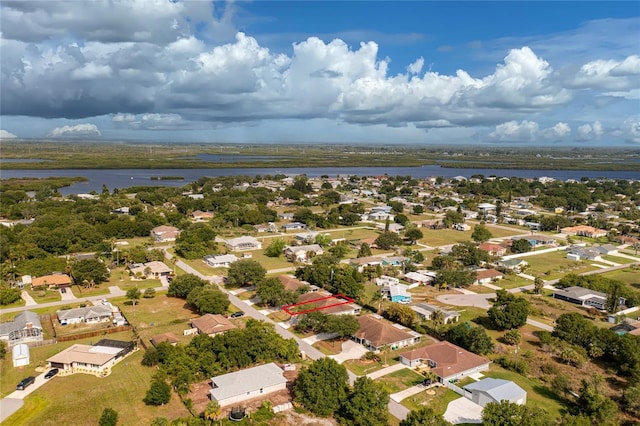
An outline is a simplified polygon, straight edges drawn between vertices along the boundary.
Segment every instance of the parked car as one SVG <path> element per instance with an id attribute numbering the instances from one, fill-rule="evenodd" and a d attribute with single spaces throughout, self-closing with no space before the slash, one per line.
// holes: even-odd
<path id="1" fill-rule="evenodd" d="M 57 374 L 58 374 L 59 370 L 60 369 L 55 368 L 50 370 L 45 374 L 44 378 L 47 379 L 49 379 L 53 377 Z"/>
<path id="2" fill-rule="evenodd" d="M 25 378 L 19 382 L 17 386 L 16 385 L 16 390 L 23 390 L 35 382 L 35 377 L 31 376 Z"/>
<path id="3" fill-rule="evenodd" d="M 237 311 L 239 312 L 235 312 L 231 314 L 231 318 L 238 318 L 243 316 L 244 314 L 244 312 L 242 311 Z"/>

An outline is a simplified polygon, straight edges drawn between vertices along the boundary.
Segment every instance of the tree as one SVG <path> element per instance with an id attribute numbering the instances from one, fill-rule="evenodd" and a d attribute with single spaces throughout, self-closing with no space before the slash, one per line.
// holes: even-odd
<path id="1" fill-rule="evenodd" d="M 221 408 L 219 404 L 216 400 L 212 400 L 207 403 L 207 404 L 205 409 L 203 413 L 205 420 L 211 421 L 215 421 L 221 413 Z"/>
<path id="2" fill-rule="evenodd" d="M 525 299 L 521 297 L 517 297 L 503 289 L 497 291 L 496 301 L 488 311 L 488 316 L 496 327 L 500 329 L 514 329 L 523 326 L 526 322 L 529 311 L 529 302 Z"/>
<path id="3" fill-rule="evenodd" d="M 610 285 L 607 293 L 607 297 L 606 301 L 605 306 L 607 313 L 616 313 L 618 309 L 620 298 L 622 295 L 622 290 L 623 284 L 618 281 L 612 281 Z"/>
<path id="4" fill-rule="evenodd" d="M 99 420 L 99 426 L 115 426 L 117 425 L 118 415 L 117 411 L 116 411 L 111 408 L 104 408 L 102 412 L 102 414 Z"/>
<path id="5" fill-rule="evenodd" d="M 222 314 L 226 312 L 230 302 L 229 301 L 228 295 L 215 286 L 209 284 L 202 287 L 197 287 L 192 290 L 187 297 L 187 303 L 195 307 L 200 314 Z"/>
<path id="6" fill-rule="evenodd" d="M 284 239 L 280 238 L 277 238 L 272 240 L 271 244 L 265 249 L 264 254 L 269 257 L 279 257 L 283 252 L 284 248 L 286 244 Z"/>
<path id="7" fill-rule="evenodd" d="M 370 247 L 368 243 L 364 242 L 365 243 L 362 243 L 357 254 L 358 259 L 359 258 L 366 257 L 373 255 Z"/>
<path id="8" fill-rule="evenodd" d="M 261 264 L 254 260 L 250 259 L 241 259 L 231 264 L 229 268 L 227 280 L 227 286 L 231 288 L 236 288 L 246 286 L 256 285 L 263 280 L 266 274 L 266 270 Z"/>
<path id="9" fill-rule="evenodd" d="M 448 330 L 446 334 L 446 339 L 451 342 L 472 352 L 480 355 L 484 355 L 493 351 L 494 344 L 490 337 L 486 334 L 486 330 L 481 327 L 472 327 L 467 323 L 461 323 Z"/>
<path id="10" fill-rule="evenodd" d="M 402 244 L 402 240 L 395 232 L 385 231 L 378 236 L 374 242 L 377 247 L 384 250 L 388 250 L 392 248 Z"/>
<path id="11" fill-rule="evenodd" d="M 301 371 L 294 385 L 294 391 L 295 399 L 306 408 L 318 416 L 327 417 L 332 416 L 340 407 L 342 402 L 347 398 L 348 390 L 348 376 L 346 368 L 331 358 L 321 358 L 314 361 L 306 368 Z"/>
<path id="12" fill-rule="evenodd" d="M 146 288 L 143 293 L 143 297 L 148 299 L 151 298 L 155 297 L 156 293 L 156 290 L 153 288 Z"/>
<path id="13" fill-rule="evenodd" d="M 507 332 L 503 337 L 504 342 L 510 345 L 514 346 L 519 344 L 521 340 L 521 336 L 517 329 L 512 329 Z"/>
<path id="14" fill-rule="evenodd" d="M 359 329 L 359 324 L 355 316 L 351 315 L 328 315 L 321 331 L 327 333 L 337 334 L 338 338 L 342 338 L 353 335 Z"/>
<path id="15" fill-rule="evenodd" d="M 293 303 L 297 300 L 298 295 L 296 292 L 288 291 L 280 280 L 276 278 L 268 278 L 256 284 L 256 295 L 260 298 L 261 302 L 269 306 L 275 307 Z"/>
<path id="16" fill-rule="evenodd" d="M 490 403 L 485 406 L 482 412 L 482 421 L 484 426 L 546 426 L 555 422 L 551 419 L 543 409 L 531 407 L 503 400 L 499 403 Z"/>
<path id="17" fill-rule="evenodd" d="M 452 424 L 444 419 L 442 415 L 439 415 L 434 412 L 432 408 L 428 407 L 424 407 L 416 411 L 410 411 L 406 418 L 400 422 L 399 426 L 451 426 Z"/>
<path id="18" fill-rule="evenodd" d="M 203 287 L 209 283 L 195 275 L 191 274 L 186 274 L 175 277 L 169 285 L 167 295 L 172 297 L 176 297 L 186 299 L 189 294 L 193 289 L 199 287 Z"/>
<path id="19" fill-rule="evenodd" d="M 541 294 L 544 287 L 544 281 L 542 278 L 538 277 L 537 276 L 534 280 L 534 290 L 536 294 Z"/>
<path id="20" fill-rule="evenodd" d="M 590 417 L 595 424 L 601 424 L 614 417 L 617 411 L 617 406 L 615 402 L 601 392 L 603 380 L 600 376 L 593 375 L 590 380 L 582 379 L 577 402 L 580 412 Z"/>
<path id="21" fill-rule="evenodd" d="M 365 376 L 357 378 L 351 391 L 340 412 L 344 424 L 356 426 L 387 426 L 389 419 L 389 413 L 388 409 L 389 395 L 387 391 L 371 379 Z"/>
<path id="22" fill-rule="evenodd" d="M 530 242 L 524 238 L 520 238 L 520 239 L 513 240 L 511 248 L 511 252 L 514 253 L 525 253 L 531 251 L 532 247 Z"/>
<path id="23" fill-rule="evenodd" d="M 383 316 L 389 320 L 403 325 L 407 327 L 412 327 L 416 319 L 416 315 L 414 310 L 410 306 L 397 303 L 392 303 L 383 311 Z"/>
<path id="24" fill-rule="evenodd" d="M 11 288 L 4 285 L 0 285 L 0 305 L 8 305 L 17 301 L 21 299 L 21 291 L 17 288 Z"/>
<path id="25" fill-rule="evenodd" d="M 104 263 L 97 259 L 81 259 L 73 263 L 71 269 L 71 273 L 76 285 L 92 282 L 96 285 L 109 280 L 109 271 Z"/>
<path id="26" fill-rule="evenodd" d="M 483 224 L 479 224 L 475 226 L 471 236 L 472 239 L 477 242 L 484 242 L 492 238 L 493 237 L 491 233 L 488 228 L 484 225 Z"/>
<path id="27" fill-rule="evenodd" d="M 409 240 L 411 245 L 415 244 L 417 240 L 418 240 L 422 239 L 424 235 L 420 229 L 416 227 L 409 227 L 405 232 L 405 237 Z"/>
<path id="28" fill-rule="evenodd" d="M 350 250 L 348 245 L 344 243 L 339 243 L 329 248 L 328 250 L 331 254 L 339 259 L 341 259 L 345 257 Z"/>
<path id="29" fill-rule="evenodd" d="M 625 411 L 636 417 L 640 417 L 640 385 L 635 385 L 637 386 L 629 387 L 623 391 L 623 406 Z"/>
<path id="30" fill-rule="evenodd" d="M 156 374 L 152 380 L 151 385 L 145 396 L 143 400 L 146 405 L 151 405 L 158 406 L 163 405 L 169 402 L 171 395 L 171 389 L 169 384 L 163 378 Z"/>
<path id="31" fill-rule="evenodd" d="M 140 290 L 136 287 L 127 290 L 126 295 L 127 299 L 131 300 L 132 304 L 135 306 L 140 298 L 141 294 Z"/>

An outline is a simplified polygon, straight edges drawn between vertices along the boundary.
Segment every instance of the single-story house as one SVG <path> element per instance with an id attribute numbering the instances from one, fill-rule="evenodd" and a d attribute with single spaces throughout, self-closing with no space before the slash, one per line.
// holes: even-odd
<path id="1" fill-rule="evenodd" d="M 445 383 L 451 380 L 468 376 L 472 374 L 488 370 L 491 361 L 446 341 L 442 341 L 434 344 L 402 353 L 399 357 L 401 363 L 410 367 L 416 367 L 426 364 L 430 370 L 436 374 L 440 383 Z"/>
<path id="2" fill-rule="evenodd" d="M 349 259 L 349 264 L 354 267 L 360 272 L 364 271 L 365 267 L 375 267 L 381 264 L 382 258 L 373 256 L 369 256 L 367 257 Z"/>
<path id="3" fill-rule="evenodd" d="M 272 232 L 277 232 L 277 226 L 273 223 L 271 222 L 267 224 L 261 224 L 255 225 L 253 226 L 254 230 L 255 231 L 259 233 L 267 232 L 274 233 Z"/>
<path id="4" fill-rule="evenodd" d="M 39 342 L 43 340 L 42 331 L 42 326 L 40 320 L 39 315 L 31 311 L 23 311 L 15 316 L 13 321 L 0 323 L 0 340 L 6 341 L 9 347 L 22 343 L 35 342 Z"/>
<path id="5" fill-rule="evenodd" d="M 476 280 L 473 284 L 487 284 L 493 281 L 501 279 L 504 277 L 504 274 L 494 269 L 484 269 L 476 271 Z"/>
<path id="6" fill-rule="evenodd" d="M 506 247 L 502 246 L 502 245 L 485 242 L 486 243 L 482 243 L 477 247 L 481 250 L 486 251 L 489 255 L 494 256 L 501 256 L 505 255 L 507 251 Z"/>
<path id="7" fill-rule="evenodd" d="M 223 316 L 218 314 L 206 314 L 202 316 L 191 320 L 191 326 L 196 329 L 197 329 L 199 334 L 206 334 L 212 337 L 217 334 L 220 334 L 233 329 L 237 328 L 230 320 Z"/>
<path id="8" fill-rule="evenodd" d="M 479 203 L 477 207 L 479 212 L 486 214 L 492 211 L 496 212 L 495 211 L 497 207 L 494 205 L 490 203 Z"/>
<path id="9" fill-rule="evenodd" d="M 278 212 L 277 217 L 283 220 L 288 220 L 290 221 L 294 219 L 294 213 L 290 212 L 287 212 L 283 213 L 279 213 Z"/>
<path id="10" fill-rule="evenodd" d="M 399 284 L 399 279 L 395 277 L 385 276 L 387 275 L 382 275 L 381 277 L 377 278 L 375 278 L 375 281 L 376 285 L 380 286 L 384 286 L 395 285 Z"/>
<path id="11" fill-rule="evenodd" d="M 151 337 L 150 341 L 154 347 L 157 347 L 159 343 L 166 342 L 173 346 L 176 346 L 179 341 L 177 337 L 172 333 L 170 332 L 169 332 L 161 334 L 155 335 Z"/>
<path id="12" fill-rule="evenodd" d="M 562 289 L 555 290 L 553 296 L 554 298 L 587 307 L 593 307 L 599 310 L 605 310 L 606 308 L 607 294 L 578 286 L 573 286 Z M 624 304 L 624 299 L 621 297 L 621 304 Z"/>
<path id="13" fill-rule="evenodd" d="M 501 379 L 489 378 L 485 378 L 477 382 L 464 386 L 465 396 L 476 404 L 484 407 L 489 403 L 499 403 L 504 400 L 521 405 L 525 405 L 527 395 L 526 391 L 512 381 Z"/>
<path id="14" fill-rule="evenodd" d="M 431 271 L 418 271 L 414 272 L 409 272 L 404 275 L 403 279 L 410 283 L 415 283 L 421 285 L 426 285 L 432 283 L 435 279 L 438 273 Z"/>
<path id="15" fill-rule="evenodd" d="M 426 228 L 431 229 L 439 229 L 443 227 L 443 221 L 441 220 L 423 220 L 421 221 L 417 221 L 411 222 L 414 224 L 418 227 Z"/>
<path id="16" fill-rule="evenodd" d="M 58 310 L 56 314 L 61 325 L 65 325 L 83 323 L 92 323 L 107 322 L 111 320 L 112 314 L 112 310 L 110 307 L 102 305 L 98 305 L 94 306 L 89 306 L 81 308 L 62 310 Z"/>
<path id="17" fill-rule="evenodd" d="M 528 236 L 516 237 L 511 238 L 511 240 L 515 240 L 524 239 L 530 243 L 532 247 L 543 246 L 556 246 L 557 242 L 555 238 L 537 234 Z"/>
<path id="18" fill-rule="evenodd" d="M 417 314 L 421 319 L 426 320 L 431 320 L 434 313 L 438 311 L 442 313 L 443 317 L 443 323 L 446 324 L 458 322 L 460 318 L 460 313 L 443 309 L 443 308 L 425 303 L 419 303 L 411 307 Z"/>
<path id="19" fill-rule="evenodd" d="M 391 285 L 387 285 L 383 286 L 381 290 L 381 294 L 386 297 L 392 302 L 407 304 L 411 303 L 412 299 L 411 295 L 408 291 L 408 286 L 401 284 L 395 284 Z"/>
<path id="20" fill-rule="evenodd" d="M 204 262 L 209 266 L 215 268 L 220 267 L 224 267 L 228 268 L 233 263 L 239 260 L 239 258 L 233 254 L 225 254 L 223 255 L 208 255 L 203 258 Z"/>
<path id="21" fill-rule="evenodd" d="M 522 271 L 522 269 L 529 265 L 525 260 L 517 258 L 513 258 L 511 259 L 498 261 L 498 266 L 502 267 L 509 270 L 515 271 L 517 272 Z"/>
<path id="22" fill-rule="evenodd" d="M 207 222 L 212 219 L 213 219 L 215 213 L 206 211 L 197 210 L 191 213 L 191 217 L 194 222 Z"/>
<path id="23" fill-rule="evenodd" d="M 304 262 L 309 260 L 316 256 L 324 254 L 324 249 L 318 244 L 310 244 L 312 245 L 293 246 L 289 246 L 285 247 L 283 252 L 285 256 L 291 261 Z"/>
<path id="24" fill-rule="evenodd" d="M 380 263 L 383 267 L 387 266 L 400 267 L 404 265 L 409 259 L 405 257 L 399 256 L 390 256 L 382 258 Z"/>
<path id="25" fill-rule="evenodd" d="M 266 364 L 222 375 L 211 378 L 213 388 L 210 391 L 210 399 L 218 402 L 221 407 L 240 403 L 249 399 L 263 396 L 286 389 L 287 380 L 284 376 L 284 370 L 273 363 Z"/>
<path id="26" fill-rule="evenodd" d="M 307 225 L 303 223 L 299 222 L 290 222 L 292 223 L 288 223 L 281 225 L 281 230 L 285 232 L 293 230 L 306 229 L 307 229 Z"/>
<path id="27" fill-rule="evenodd" d="M 156 227 L 151 230 L 151 237 L 157 242 L 166 242 L 175 241 L 180 234 L 180 230 L 172 226 L 163 225 Z"/>
<path id="28" fill-rule="evenodd" d="M 57 273 L 33 278 L 31 283 L 32 289 L 49 288 L 47 289 L 63 288 L 67 288 L 71 286 L 72 282 L 71 278 L 67 274 Z"/>
<path id="29" fill-rule="evenodd" d="M 147 278 L 153 278 L 158 279 L 163 276 L 168 278 L 173 272 L 171 268 L 167 266 L 164 262 L 160 261 L 152 261 L 141 264 L 134 264 L 129 267 L 130 272 L 135 276 L 143 276 Z"/>
<path id="30" fill-rule="evenodd" d="M 20 343 L 12 347 L 12 361 L 14 367 L 19 367 L 26 366 L 30 364 L 30 350 L 28 345 L 24 343 Z"/>
<path id="31" fill-rule="evenodd" d="M 388 226 L 388 230 L 389 232 L 393 232 L 397 234 L 399 234 L 404 230 L 404 226 L 400 224 L 394 223 L 389 223 Z M 382 223 L 381 223 L 377 225 L 377 229 L 381 231 L 383 231 L 387 230 L 387 225 Z"/>
<path id="32" fill-rule="evenodd" d="M 134 342 L 129 342 L 106 339 L 102 339 L 94 345 L 75 344 L 70 347 L 47 359 L 48 367 L 52 368 L 56 368 L 72 373 L 87 373 L 102 376 L 107 375 L 112 367 L 134 349 Z"/>
<path id="33" fill-rule="evenodd" d="M 295 238 L 298 242 L 302 243 L 306 243 L 308 244 L 313 243 L 316 241 L 316 237 L 321 234 L 320 233 L 315 231 L 306 231 L 308 232 L 303 232 L 295 234 Z M 327 235 L 329 234 L 324 234 Z"/>
<path id="34" fill-rule="evenodd" d="M 570 246 L 567 250 L 566 255 L 567 259 L 578 261 L 581 260 L 600 260 L 603 253 L 595 247 Z"/>
<path id="35" fill-rule="evenodd" d="M 225 241 L 225 244 L 229 250 L 234 251 L 254 250 L 261 249 L 262 245 L 260 241 L 253 237 L 249 236 L 243 236 L 241 237 L 233 238 Z"/>
<path id="36" fill-rule="evenodd" d="M 419 342 L 421 338 L 420 334 L 398 324 L 392 324 L 382 319 L 379 315 L 372 314 L 370 315 L 358 317 L 359 328 L 352 337 L 354 341 L 361 344 L 370 350 L 376 352 L 380 351 L 383 347 L 387 346 L 394 350 L 400 348 L 413 345 Z"/>
<path id="37" fill-rule="evenodd" d="M 602 237 L 607 235 L 607 231 L 590 226 L 584 225 L 575 226 L 562 228 L 561 228 L 560 232 L 563 234 L 569 235 L 584 236 L 592 238 L 597 238 Z"/>
<path id="38" fill-rule="evenodd" d="M 307 288 L 311 291 L 317 291 L 319 287 L 313 286 L 309 283 L 305 281 L 300 280 L 295 277 L 291 275 L 284 275 L 284 274 L 277 277 L 280 282 L 284 285 L 285 290 L 292 291 L 296 292 L 302 289 Z"/>

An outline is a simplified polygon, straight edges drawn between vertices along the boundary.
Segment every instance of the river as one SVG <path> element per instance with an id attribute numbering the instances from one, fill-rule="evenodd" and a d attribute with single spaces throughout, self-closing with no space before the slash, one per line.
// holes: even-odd
<path id="1" fill-rule="evenodd" d="M 449 178 L 460 176 L 469 177 L 473 175 L 516 177 L 524 178 L 551 177 L 560 180 L 574 179 L 579 180 L 583 177 L 634 180 L 640 179 L 640 174 L 636 171 L 600 171 L 578 170 L 530 170 L 508 169 L 474 169 L 448 168 L 435 165 L 418 167 L 341 167 L 305 168 L 235 168 L 213 169 L 74 169 L 58 170 L 54 169 L 36 170 L 0 170 L 0 179 L 31 177 L 35 178 L 84 176 L 89 180 L 59 189 L 65 195 L 94 192 L 100 193 L 104 184 L 111 190 L 115 188 L 127 188 L 133 186 L 164 186 L 181 187 L 202 177 L 241 175 L 247 176 L 284 174 L 289 175 L 305 174 L 310 177 L 318 177 L 324 175 L 331 177 L 352 175 L 363 176 L 398 175 L 419 178 L 438 176 Z M 182 176 L 185 180 L 151 180 L 151 176 Z"/>

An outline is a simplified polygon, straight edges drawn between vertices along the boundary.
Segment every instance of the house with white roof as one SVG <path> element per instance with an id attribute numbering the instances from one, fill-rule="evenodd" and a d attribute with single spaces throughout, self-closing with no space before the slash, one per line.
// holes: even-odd
<path id="1" fill-rule="evenodd" d="M 476 404 L 484 407 L 489 403 L 499 403 L 504 400 L 520 405 L 526 405 L 527 392 L 519 386 L 513 382 L 508 380 L 491 378 L 486 378 L 476 382 L 464 386 L 464 396 L 472 401 Z"/>
<path id="2" fill-rule="evenodd" d="M 256 250 L 261 249 L 262 245 L 260 241 L 253 237 L 249 236 L 244 236 L 235 238 L 224 241 L 229 250 L 233 251 Z"/>
<path id="3" fill-rule="evenodd" d="M 247 400 L 263 396 L 286 389 L 286 385 L 287 381 L 284 375 L 283 369 L 272 363 L 267 364 L 222 375 L 211 378 L 213 388 L 209 391 L 211 400 L 217 401 L 221 407 L 240 403 Z"/>
<path id="4" fill-rule="evenodd" d="M 16 315 L 13 321 L 0 323 L 0 340 L 6 341 L 9 347 L 22 343 L 33 342 L 38 342 L 43 340 L 42 331 L 42 327 L 39 315 L 31 311 L 25 311 Z"/>
<path id="5" fill-rule="evenodd" d="M 214 268 L 223 267 L 228 268 L 233 263 L 239 260 L 239 258 L 233 254 L 226 254 L 222 255 L 208 255 L 203 258 L 204 262 L 209 266 Z"/>

